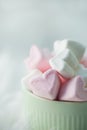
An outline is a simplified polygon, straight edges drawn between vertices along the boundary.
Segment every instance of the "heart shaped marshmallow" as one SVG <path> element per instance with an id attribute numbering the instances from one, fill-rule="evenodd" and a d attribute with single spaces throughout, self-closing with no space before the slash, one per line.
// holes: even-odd
<path id="1" fill-rule="evenodd" d="M 81 76 L 77 76 L 75 77 L 70 80 L 65 84 L 61 87 L 58 99 L 60 100 L 71 101 L 87 101 L 87 88 L 85 88 L 85 83 L 82 77 Z"/>
<path id="2" fill-rule="evenodd" d="M 45 98 L 52 100 L 56 99 L 57 96 L 60 88 L 60 83 L 61 85 L 60 81 L 60 77 L 59 79 L 57 72 L 54 70 L 50 69 L 43 74 L 37 77 L 33 78 L 30 82 L 30 86 L 32 86 L 32 91 L 35 95 Z"/>
<path id="3" fill-rule="evenodd" d="M 56 41 L 54 44 L 54 52 L 57 54 L 61 53 L 62 51 L 68 48 L 69 49 L 74 53 L 78 60 L 79 62 L 83 56 L 85 51 L 85 47 L 81 44 L 77 42 L 70 40 L 63 40 L 61 41 Z"/>
<path id="4" fill-rule="evenodd" d="M 51 58 L 51 54 L 46 50 L 41 50 L 36 46 L 35 45 L 31 47 L 29 56 L 25 61 L 25 63 L 27 67 L 29 70 L 37 68 L 38 69 L 42 71 L 43 72 L 49 69 L 50 68 L 49 61 L 48 63 L 50 56 Z"/>
<path id="5" fill-rule="evenodd" d="M 85 83 L 85 87 L 87 87 L 87 68 L 86 68 L 82 65 L 80 65 L 78 71 L 76 71 L 76 75 L 79 75 L 84 79 Z"/>
<path id="6" fill-rule="evenodd" d="M 37 69 L 32 69 L 34 70 L 31 70 L 27 76 L 23 79 L 22 80 L 23 87 L 24 85 L 28 90 L 32 91 L 32 86 L 30 84 L 31 79 L 32 81 L 33 76 L 34 78 L 39 76 L 43 74 L 42 73 L 41 71 Z"/>

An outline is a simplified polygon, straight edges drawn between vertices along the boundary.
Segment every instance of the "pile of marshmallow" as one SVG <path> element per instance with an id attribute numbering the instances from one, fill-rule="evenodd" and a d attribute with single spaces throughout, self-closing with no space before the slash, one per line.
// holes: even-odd
<path id="1" fill-rule="evenodd" d="M 28 75 L 23 79 L 23 82 L 27 89 L 28 90 L 32 92 L 34 94 L 40 97 L 51 100 L 64 101 L 87 101 L 87 67 L 86 69 L 87 63 L 87 59 L 85 58 L 84 60 L 83 56 L 86 50 L 86 47 L 79 43 L 71 40 L 63 40 L 61 41 L 56 41 L 53 46 L 54 46 L 53 52 L 49 52 L 49 50 L 47 49 L 39 49 L 37 46 L 33 45 L 30 50 L 29 55 L 29 56 L 25 61 L 25 63 L 29 71 Z"/>

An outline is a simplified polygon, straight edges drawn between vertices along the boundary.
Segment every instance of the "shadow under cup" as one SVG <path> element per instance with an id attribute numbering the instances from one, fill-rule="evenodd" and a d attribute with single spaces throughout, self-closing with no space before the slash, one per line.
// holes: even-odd
<path id="1" fill-rule="evenodd" d="M 44 99 L 34 95 L 30 92 L 27 90 L 25 86 L 23 86 L 23 104 L 24 114 L 27 122 L 29 122 L 30 129 L 28 130 L 87 130 L 87 102 L 68 102 L 52 101 Z"/>

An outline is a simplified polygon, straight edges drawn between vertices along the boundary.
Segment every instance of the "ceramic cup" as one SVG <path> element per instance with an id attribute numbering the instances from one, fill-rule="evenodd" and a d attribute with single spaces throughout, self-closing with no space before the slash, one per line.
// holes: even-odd
<path id="1" fill-rule="evenodd" d="M 30 129 L 28 130 L 87 130 L 87 102 L 69 102 L 53 101 L 44 99 L 37 96 L 36 96 L 27 90 L 25 86 L 23 86 L 23 102 L 24 114 L 27 121 L 28 123 L 29 121 Z"/>

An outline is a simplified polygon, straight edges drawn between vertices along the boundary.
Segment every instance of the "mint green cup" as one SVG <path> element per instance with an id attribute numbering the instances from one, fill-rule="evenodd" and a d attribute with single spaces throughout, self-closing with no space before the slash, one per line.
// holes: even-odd
<path id="1" fill-rule="evenodd" d="M 87 102 L 68 102 L 52 101 L 41 98 L 37 96 L 36 96 L 27 90 L 25 86 L 23 88 L 23 104 L 24 114 L 27 121 L 28 123 L 29 121 L 30 129 L 28 130 L 87 130 Z"/>

